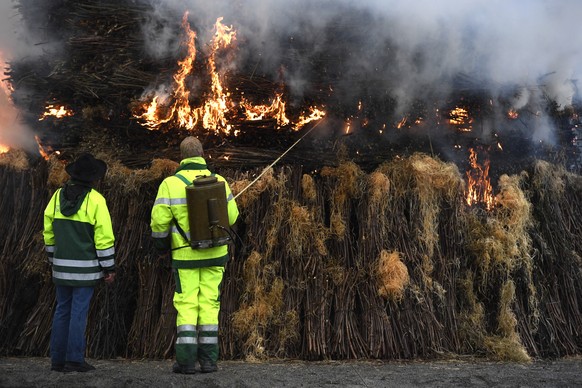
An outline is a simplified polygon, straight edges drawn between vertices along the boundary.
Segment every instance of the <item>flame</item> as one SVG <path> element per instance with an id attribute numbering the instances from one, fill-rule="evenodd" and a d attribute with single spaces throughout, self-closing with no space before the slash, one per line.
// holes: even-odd
<path id="1" fill-rule="evenodd" d="M 468 183 L 465 195 L 466 203 L 470 206 L 480 203 L 483 204 L 488 211 L 492 209 L 495 203 L 492 187 L 490 183 L 489 172 L 490 164 L 489 159 L 486 159 L 482 166 L 477 162 L 477 153 L 473 148 L 469 148 L 470 153 L 469 158 L 471 169 L 466 172 Z"/>
<path id="2" fill-rule="evenodd" d="M 195 45 L 196 33 L 192 31 L 187 20 L 188 16 L 188 11 L 183 15 L 182 25 L 186 35 L 185 40 L 182 44 L 187 47 L 187 54 L 185 58 L 177 63 L 179 67 L 173 76 L 174 84 L 172 95 L 174 100 L 169 106 L 165 104 L 169 99 L 168 97 L 158 93 L 152 97 L 151 102 L 143 104 L 141 107 L 143 113 L 139 115 L 134 114 L 135 117 L 141 120 L 143 125 L 153 130 L 158 128 L 174 119 L 180 124 L 189 129 L 193 128 L 198 121 L 197 115 L 193 114 L 192 110 L 189 104 L 189 98 L 190 92 L 186 84 L 186 79 L 193 69 L 196 56 L 196 50 Z"/>
<path id="3" fill-rule="evenodd" d="M 312 106 L 312 107 L 309 108 L 309 114 L 301 114 L 297 121 L 294 123 L 294 127 L 298 130 L 309 122 L 322 119 L 326 114 L 326 112 L 325 111 L 318 108 Z"/>
<path id="4" fill-rule="evenodd" d="M 46 160 L 50 159 L 49 158 L 49 152 L 53 150 L 52 149 L 51 147 L 47 147 L 45 148 L 41 143 L 40 137 L 37 135 L 34 136 L 34 137 L 38 145 L 39 152 L 42 157 Z"/>
<path id="5" fill-rule="evenodd" d="M 404 116 L 398 123 L 396 126 L 397 129 L 401 129 L 407 122 L 408 120 L 408 116 Z"/>
<path id="6" fill-rule="evenodd" d="M 272 118 L 276 119 L 279 126 L 283 126 L 289 124 L 290 120 L 286 117 L 286 104 L 282 100 L 282 96 L 278 93 L 270 105 L 253 105 L 243 98 L 240 105 L 244 108 L 244 114 L 248 120 L 261 120 L 267 118 Z"/>
<path id="7" fill-rule="evenodd" d="M 230 132 L 230 127 L 226 119 L 226 114 L 234 105 L 230 100 L 230 94 L 222 85 L 221 76 L 218 71 L 216 63 L 216 56 L 218 51 L 227 47 L 235 40 L 236 32 L 232 28 L 222 24 L 222 17 L 218 18 L 215 24 L 215 33 L 212 41 L 211 50 L 207 65 L 211 80 L 211 89 L 210 94 L 204 104 L 200 107 L 192 108 L 189 102 L 190 90 L 187 82 L 193 71 L 196 57 L 196 34 L 190 27 L 188 20 L 188 11 L 183 16 L 182 24 L 186 37 L 184 44 L 187 48 L 187 54 L 185 58 L 178 62 L 178 69 L 173 77 L 173 90 L 169 98 L 158 93 L 152 97 L 151 102 L 143 104 L 140 108 L 144 113 L 134 115 L 145 126 L 151 129 L 159 129 L 163 124 L 174 122 L 181 127 L 192 130 L 201 122 L 203 127 L 210 130 Z M 167 100 L 174 101 L 167 104 Z"/>
<path id="8" fill-rule="evenodd" d="M 269 104 L 263 104 L 255 105 L 242 97 L 237 105 L 233 100 L 231 94 L 224 85 L 226 77 L 225 72 L 221 72 L 217 63 L 217 56 L 221 51 L 230 47 L 236 39 L 236 32 L 232 26 L 227 26 L 222 23 L 223 18 L 219 16 L 214 26 L 214 33 L 207 62 L 207 67 L 210 78 L 210 90 L 207 95 L 203 96 L 205 100 L 199 107 L 192 107 L 189 102 L 191 93 L 188 82 L 193 72 L 196 55 L 196 33 L 192 31 L 188 22 L 188 11 L 183 16 L 182 25 L 186 37 L 183 43 L 187 48 L 186 58 L 178 62 L 178 69 L 173 77 L 173 83 L 172 92 L 168 94 L 157 91 L 144 97 L 150 101 L 142 103 L 134 113 L 134 117 L 138 119 L 142 125 L 152 130 L 159 129 L 166 124 L 174 124 L 184 129 L 193 130 L 199 127 L 228 135 L 233 129 L 229 119 L 239 116 L 242 110 L 243 120 L 256 120 L 275 119 L 278 127 L 290 125 L 291 121 L 286 115 L 286 103 L 281 93 L 277 93 Z M 297 121 L 292 124 L 295 129 L 299 129 L 308 122 L 322 118 L 326 114 L 320 109 L 311 107 L 308 114 L 301 115 Z M 234 136 L 238 135 L 241 131 L 235 129 Z"/>
<path id="9" fill-rule="evenodd" d="M 519 117 L 519 113 L 515 110 L 514 109 L 510 109 L 507 114 L 509 119 L 517 119 Z"/>
<path id="10" fill-rule="evenodd" d="M 11 83 L 8 80 L 4 79 L 0 81 L 0 88 L 8 101 L 8 102 L 12 102 L 11 97 L 13 90 Z M 4 70 L 9 68 L 9 64 L 3 60 L 3 54 L 0 50 L 0 64 Z M 7 153 L 11 148 L 7 145 L 0 143 L 0 154 Z"/>
<path id="11" fill-rule="evenodd" d="M 449 114 L 449 123 L 452 125 L 456 125 L 460 131 L 464 132 L 468 132 L 472 131 L 472 127 L 473 119 L 469 117 L 468 111 L 466 109 L 459 107 L 455 107 Z"/>
<path id="12" fill-rule="evenodd" d="M 208 67 L 210 72 L 212 84 L 211 85 L 211 99 L 207 100 L 203 108 L 198 108 L 198 112 L 202 117 L 204 128 L 216 130 L 223 129 L 227 135 L 230 131 L 231 127 L 227 122 L 225 114 L 235 105 L 230 100 L 230 93 L 222 86 L 221 77 L 217 71 L 216 60 L 216 55 L 219 49 L 226 49 L 236 38 L 236 33 L 231 26 L 226 26 L 222 24 L 223 17 L 219 17 L 215 24 L 215 32 L 213 41 L 211 54 L 208 61 Z"/>
<path id="13" fill-rule="evenodd" d="M 71 116 L 75 115 L 74 114 L 71 110 L 69 110 L 63 105 L 58 106 L 52 104 L 48 104 L 45 109 L 45 111 L 38 120 L 41 121 L 48 117 L 52 116 L 60 119 L 60 118 Z"/>

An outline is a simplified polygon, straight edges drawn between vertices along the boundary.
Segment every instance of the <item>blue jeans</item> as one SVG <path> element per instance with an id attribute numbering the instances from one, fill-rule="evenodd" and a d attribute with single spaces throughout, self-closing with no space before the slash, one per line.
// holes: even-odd
<path id="1" fill-rule="evenodd" d="M 94 291 L 94 287 L 73 287 L 56 285 L 56 296 L 57 304 L 53 318 L 50 347 L 51 358 L 52 364 L 63 364 L 66 362 L 76 362 L 83 363 L 85 360 L 84 356 L 86 347 L 85 332 L 89 307 L 92 296 Z"/>

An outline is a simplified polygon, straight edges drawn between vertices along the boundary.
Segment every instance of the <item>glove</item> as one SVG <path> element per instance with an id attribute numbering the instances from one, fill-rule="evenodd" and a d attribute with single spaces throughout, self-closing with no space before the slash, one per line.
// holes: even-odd
<path id="1" fill-rule="evenodd" d="M 171 243 L 170 236 L 162 238 L 153 238 L 153 245 L 156 251 L 161 254 L 165 254 L 171 250 Z"/>

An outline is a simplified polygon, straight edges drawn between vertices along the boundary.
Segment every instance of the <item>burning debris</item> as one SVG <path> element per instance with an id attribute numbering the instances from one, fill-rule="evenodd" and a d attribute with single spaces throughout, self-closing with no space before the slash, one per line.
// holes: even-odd
<path id="1" fill-rule="evenodd" d="M 344 20 L 346 14 L 338 14 L 321 34 L 321 52 L 311 52 L 311 36 L 275 37 L 290 54 L 282 57 L 276 71 L 263 66 L 261 51 L 249 56 L 245 49 L 254 48 L 249 36 L 221 15 L 215 15 L 210 27 L 192 25 L 192 20 L 200 21 L 200 15 L 166 9 L 164 17 L 155 16 L 161 11 L 148 2 L 110 1 L 72 1 L 33 3 L 21 0 L 18 9 L 32 32 L 41 24 L 47 42 L 67 37 L 59 47 L 46 45 L 46 54 L 32 60 L 18 59 L 11 62 L 7 75 L 17 88 L 13 100 L 23 112 L 23 121 L 37 132 L 42 145 L 66 155 L 96 132 L 121 144 L 134 144 L 115 150 L 119 159 L 133 167 L 146 167 L 157 149 L 173 145 L 178 138 L 189 132 L 203 137 L 210 153 L 229 154 L 229 166 L 249 168 L 264 165 L 274 151 L 282 152 L 301 135 L 296 133 L 326 117 L 326 123 L 301 145 L 301 153 L 287 155 L 287 164 L 303 164 L 307 170 L 319 169 L 332 162 L 338 146 L 346 147 L 355 162 L 370 171 L 385 160 L 419 151 L 453 161 L 463 168 L 468 164 L 469 150 L 479 144 L 500 146 L 511 143 L 520 159 L 526 154 L 556 162 L 566 159 L 569 167 L 579 169 L 580 153 L 569 125 L 542 120 L 537 111 L 561 121 L 560 112 L 542 100 L 534 107 L 527 105 L 536 93 L 535 87 L 514 87 L 501 92 L 486 89 L 490 83 L 462 74 L 452 78 L 446 95 L 430 90 L 404 107 L 397 94 L 385 82 L 365 81 L 353 84 L 350 79 L 365 79 L 367 73 L 355 74 L 342 66 L 341 53 L 347 60 L 365 50 L 364 42 L 370 35 L 355 22 L 376 23 L 367 13 L 353 13 L 353 20 Z M 495 179 L 505 172 L 515 172 L 521 167 L 513 151 L 491 154 L 491 173 Z M 555 146 L 531 142 L 547 126 L 559 125 L 565 138 Z M 172 32 L 163 54 L 148 52 L 152 34 Z M 291 75 L 301 70 L 308 71 L 311 81 L 299 91 Z M 396 46 L 391 57 L 369 57 L 370 62 L 382 59 L 384 67 L 396 66 L 397 50 Z M 301 61 L 293 53 L 303 52 Z M 136 146 L 142 159 L 136 159 Z M 144 31 L 145 25 L 155 31 Z"/>
<path id="2" fill-rule="evenodd" d="M 478 156 L 476 151 L 472 148 L 469 149 L 470 155 L 470 170 L 466 171 L 467 181 L 466 201 L 469 206 L 476 204 L 483 204 L 486 210 L 491 210 L 495 203 L 492 186 L 490 182 L 489 175 L 490 162 L 487 158 L 481 165 L 478 161 Z"/>
<path id="3" fill-rule="evenodd" d="M 186 38 L 184 44 L 187 50 L 185 58 L 178 62 L 179 68 L 173 76 L 173 82 L 171 94 L 156 92 L 152 95 L 145 95 L 151 101 L 144 104 L 135 109 L 144 113 L 133 113 L 141 124 L 150 129 L 170 128 L 177 127 L 189 130 L 207 131 L 216 132 L 226 136 L 230 135 L 235 123 L 244 120 L 254 121 L 261 120 L 274 120 L 276 129 L 290 125 L 297 130 L 311 121 L 321 119 L 326 113 L 317 107 L 309 107 L 309 115 L 302 113 L 297 121 L 293 123 L 287 118 L 286 105 L 281 94 L 276 94 L 271 104 L 254 105 L 244 96 L 244 92 L 239 92 L 239 100 L 235 102 L 233 94 L 223 85 L 227 75 L 220 73 L 217 64 L 217 58 L 221 50 L 228 50 L 236 39 L 236 32 L 233 27 L 222 24 L 222 17 L 218 18 L 214 27 L 214 35 L 210 46 L 211 50 L 207 60 L 207 68 L 210 78 L 210 92 L 205 97 L 203 106 L 192 108 L 190 100 L 191 88 L 187 77 L 192 77 L 196 56 L 196 34 L 192 31 L 188 22 L 188 13 L 185 13 L 182 23 Z M 244 119 L 237 118 L 240 110 Z"/>
<path id="4" fill-rule="evenodd" d="M 56 106 L 52 104 L 47 105 L 47 106 L 45 111 L 39 119 L 39 121 L 41 121 L 48 117 L 52 116 L 58 119 L 65 117 L 69 117 L 74 115 L 75 114 L 71 111 L 65 108 L 66 107 L 62 105 L 60 106 Z"/>

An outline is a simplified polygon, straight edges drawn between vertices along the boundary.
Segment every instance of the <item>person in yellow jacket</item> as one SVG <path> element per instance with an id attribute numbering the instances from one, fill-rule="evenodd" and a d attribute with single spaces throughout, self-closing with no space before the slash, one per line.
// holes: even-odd
<path id="1" fill-rule="evenodd" d="M 190 231 L 188 210 L 186 196 L 186 186 L 198 177 L 212 175 L 225 185 L 228 220 L 230 226 L 234 225 L 239 215 L 239 211 L 228 184 L 222 176 L 210 172 L 207 166 L 201 142 L 195 137 L 191 136 L 184 139 L 180 144 L 181 160 L 180 165 L 175 174 L 164 179 L 159 187 L 156 199 L 151 212 L 151 225 L 154 247 L 161 252 L 171 250 L 176 286 L 173 302 L 177 312 L 177 336 L 175 346 L 176 362 L 173 367 L 173 372 L 177 373 L 192 374 L 196 372 L 195 363 L 199 363 L 201 373 L 216 372 L 219 352 L 218 338 L 220 299 L 220 288 L 223 277 L 225 265 L 229 258 L 228 245 L 193 249 L 190 244 Z"/>
<path id="2" fill-rule="evenodd" d="M 53 318 L 50 344 L 51 370 L 69 372 L 86 372 L 96 369 L 84 359 L 86 346 L 85 333 L 88 312 L 95 285 L 102 279 L 109 283 L 113 282 L 115 277 L 115 260 L 114 237 L 110 215 L 105 198 L 91 186 L 104 177 L 107 167 L 106 162 L 94 158 L 90 153 L 82 153 L 75 162 L 67 164 L 65 169 L 71 178 L 65 185 L 54 193 L 44 211 L 44 229 L 43 233 L 46 251 L 52 268 L 52 276 L 56 291 L 56 306 Z"/>

